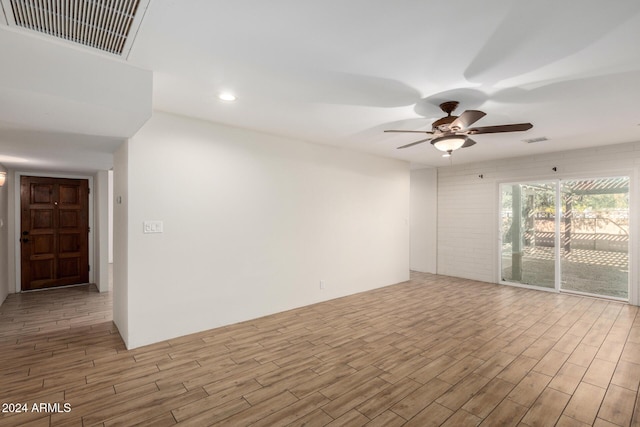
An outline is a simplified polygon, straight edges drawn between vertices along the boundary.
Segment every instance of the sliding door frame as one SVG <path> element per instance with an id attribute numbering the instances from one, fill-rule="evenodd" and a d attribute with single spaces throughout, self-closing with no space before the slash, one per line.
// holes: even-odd
<path id="1" fill-rule="evenodd" d="M 636 259 L 638 252 L 638 224 L 634 217 L 640 213 L 635 183 L 639 177 L 638 168 L 606 171 L 600 171 L 596 173 L 582 173 L 573 175 L 559 176 L 527 177 L 496 181 L 496 188 L 498 205 L 496 226 L 497 234 L 497 284 L 560 293 L 583 295 L 589 297 L 596 297 L 629 303 L 635 305 L 640 305 L 640 298 L 639 285 L 637 281 L 638 263 Z M 629 220 L 628 265 L 628 299 L 624 299 L 571 291 L 562 291 L 561 286 L 561 263 L 560 259 L 561 249 L 561 222 L 564 216 L 564 208 L 561 202 L 561 183 L 568 181 L 620 177 L 629 177 Z M 502 185 L 526 184 L 532 182 L 553 182 L 556 191 L 555 198 L 556 207 L 554 244 L 555 270 L 554 288 L 510 282 L 502 280 L 502 206 Z"/>
<path id="2" fill-rule="evenodd" d="M 503 244 L 502 235 L 502 193 L 501 188 L 505 185 L 511 185 L 532 183 L 536 183 L 540 184 L 545 183 L 553 184 L 556 196 L 554 198 L 556 206 L 558 205 L 559 184 L 560 180 L 556 177 L 547 177 L 547 178 L 515 180 L 511 180 L 499 182 L 497 186 L 498 196 L 498 213 L 497 217 L 498 224 L 498 266 L 497 270 L 498 274 L 498 283 L 502 285 L 506 285 L 523 288 L 552 292 L 559 292 L 559 282 L 558 277 L 559 269 L 557 260 L 559 256 L 559 247 L 560 237 L 558 232 L 560 223 L 559 218 L 561 218 L 560 212 L 556 211 L 554 222 L 554 288 L 522 283 L 511 282 L 503 280 L 502 267 L 502 248 Z"/>

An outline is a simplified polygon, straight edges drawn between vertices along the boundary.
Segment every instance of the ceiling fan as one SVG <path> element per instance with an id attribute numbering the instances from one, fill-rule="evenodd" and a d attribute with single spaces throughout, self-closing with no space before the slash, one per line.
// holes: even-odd
<path id="1" fill-rule="evenodd" d="M 391 130 L 386 130 L 383 132 L 420 133 L 434 135 L 427 138 L 398 147 L 398 149 L 403 149 L 428 141 L 437 149 L 445 152 L 444 157 L 450 156 L 453 151 L 462 148 L 469 147 L 477 143 L 467 135 L 523 131 L 533 128 L 531 123 L 524 123 L 470 128 L 468 127 L 486 115 L 486 113 L 476 110 L 467 110 L 458 116 L 452 116 L 451 114 L 457 107 L 459 103 L 455 100 L 441 103 L 440 108 L 448 115 L 433 122 L 431 131 Z"/>

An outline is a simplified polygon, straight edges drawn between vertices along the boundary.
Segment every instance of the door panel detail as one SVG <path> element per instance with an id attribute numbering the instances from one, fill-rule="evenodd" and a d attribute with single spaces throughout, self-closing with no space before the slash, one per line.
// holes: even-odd
<path id="1" fill-rule="evenodd" d="M 88 283 L 88 180 L 21 176 L 21 290 L 29 290 L 83 283 Z"/>

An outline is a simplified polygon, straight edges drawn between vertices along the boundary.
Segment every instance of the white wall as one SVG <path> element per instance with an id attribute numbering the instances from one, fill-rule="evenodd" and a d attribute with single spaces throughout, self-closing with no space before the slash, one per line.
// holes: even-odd
<path id="1" fill-rule="evenodd" d="M 410 197 L 411 201 L 410 208 L 410 231 L 411 235 L 410 260 L 411 270 L 436 274 L 437 244 L 437 169 L 420 169 L 411 171 Z"/>
<path id="2" fill-rule="evenodd" d="M 8 235 L 7 253 L 9 293 L 19 292 L 19 286 L 17 276 L 17 262 L 16 258 L 19 258 L 18 242 L 19 234 L 16 229 L 16 225 L 19 220 L 16 214 L 16 196 L 19 196 L 19 186 L 15 171 L 11 170 L 7 174 L 7 182 L 5 185 L 7 192 L 7 204 L 8 208 L 7 219 L 7 237 Z"/>
<path id="3" fill-rule="evenodd" d="M 124 338 L 129 348 L 408 280 L 409 276 L 409 170 L 407 163 L 155 112 L 153 118 L 128 142 L 126 157 L 120 151 L 115 158 L 115 198 L 119 197 L 119 171 L 126 166 L 129 193 L 125 205 L 127 218 L 116 203 L 114 221 L 128 224 L 128 273 L 124 284 L 128 293 L 128 337 Z M 163 220 L 164 233 L 142 234 L 145 220 Z M 115 270 L 122 271 L 118 264 L 123 233 L 115 223 Z M 320 280 L 326 281 L 325 289 L 320 289 Z"/>
<path id="4" fill-rule="evenodd" d="M 114 252 L 113 267 L 113 320 L 126 344 L 129 340 L 129 328 L 128 257 L 128 191 L 128 142 L 124 142 L 114 154 L 113 183 L 114 202 L 113 231 L 114 240 L 113 245 Z M 153 301 L 153 292 L 148 298 Z"/>
<path id="5" fill-rule="evenodd" d="M 5 185 L 0 188 L 0 305 L 6 298 L 10 289 L 8 266 L 8 252 L 9 248 L 8 241 L 8 188 L 10 184 L 11 177 L 7 174 Z M 2 165 L 0 165 L 0 171 L 7 172 L 6 168 Z"/>
<path id="6" fill-rule="evenodd" d="M 94 280 L 100 292 L 106 292 L 109 290 L 108 269 L 108 261 L 109 243 L 108 239 L 109 233 L 109 205 L 108 201 L 109 191 L 109 186 L 108 171 L 103 170 L 96 173 L 93 180 L 94 184 L 94 237 L 94 257 L 93 264 L 95 268 Z"/>
<path id="7" fill-rule="evenodd" d="M 113 213 L 114 205 L 113 207 L 114 200 L 113 187 L 114 183 L 113 178 L 113 172 L 111 169 L 108 173 L 108 221 L 107 225 L 108 229 L 108 263 L 113 263 Z"/>
<path id="8" fill-rule="evenodd" d="M 560 179 L 587 177 L 631 175 L 630 193 L 632 218 L 638 217 L 638 167 L 640 163 L 640 142 L 534 156 L 493 161 L 438 169 L 438 274 L 448 275 L 495 283 L 499 282 L 498 271 L 498 199 L 499 183 L 525 180 Z M 637 268 L 638 262 L 638 244 L 639 236 L 637 224 L 632 221 L 630 252 L 630 275 L 631 281 L 630 302 L 637 305 L 639 301 Z"/>

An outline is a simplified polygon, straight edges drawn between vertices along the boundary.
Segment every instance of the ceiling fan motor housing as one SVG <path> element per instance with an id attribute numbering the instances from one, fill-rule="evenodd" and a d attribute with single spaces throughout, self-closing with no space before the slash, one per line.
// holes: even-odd
<path id="1" fill-rule="evenodd" d="M 458 107 L 459 103 L 456 101 L 448 101 L 440 104 L 441 110 L 447 114 L 447 116 L 437 120 L 431 125 L 434 131 L 438 130 L 442 132 L 447 132 L 451 130 L 449 125 L 459 116 L 452 116 L 451 113 Z"/>
<path id="2" fill-rule="evenodd" d="M 443 132 L 448 132 L 450 129 L 450 124 L 459 117 L 457 116 L 453 116 L 449 115 L 449 116 L 444 117 L 435 121 L 432 125 L 432 129 L 435 131 L 437 130 Z"/>

